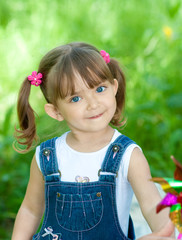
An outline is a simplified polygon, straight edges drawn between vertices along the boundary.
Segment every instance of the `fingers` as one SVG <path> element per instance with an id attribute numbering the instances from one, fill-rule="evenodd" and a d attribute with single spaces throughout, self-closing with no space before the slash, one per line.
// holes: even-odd
<path id="1" fill-rule="evenodd" d="M 174 226 L 172 222 L 170 220 L 159 232 L 155 233 L 157 237 L 158 236 L 165 237 L 170 237 L 174 232 Z"/>
<path id="2" fill-rule="evenodd" d="M 160 231 L 150 234 L 144 236 L 138 239 L 139 240 L 175 240 L 175 238 L 171 237 L 174 232 L 174 226 L 172 222 L 170 220 Z"/>

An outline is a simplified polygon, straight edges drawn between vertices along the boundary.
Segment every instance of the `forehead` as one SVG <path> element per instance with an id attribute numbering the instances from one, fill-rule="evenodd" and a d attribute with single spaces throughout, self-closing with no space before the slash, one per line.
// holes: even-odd
<path id="1" fill-rule="evenodd" d="M 72 72 L 72 74 L 67 75 L 69 76 L 64 75 L 63 79 L 61 81 L 61 87 L 60 85 L 61 93 L 61 98 L 65 98 L 67 96 L 73 95 L 78 92 L 88 89 L 91 89 L 106 81 L 108 81 L 112 83 L 113 79 L 108 76 L 109 75 L 104 75 L 100 76 L 100 75 L 94 72 L 89 69 L 88 68 L 85 75 L 85 73 L 81 75 L 81 73 L 79 73 L 76 70 Z"/>
<path id="2" fill-rule="evenodd" d="M 101 80 L 101 79 L 98 81 L 93 81 L 91 85 L 91 82 L 88 82 L 84 79 L 78 74 L 76 74 L 74 81 L 74 94 L 77 93 L 90 89 L 91 89 L 98 86 L 102 83 L 106 81 L 107 80 Z"/>
<path id="3" fill-rule="evenodd" d="M 77 92 L 90 88 L 87 82 L 77 73 L 75 76 L 74 81 L 74 91 Z"/>
<path id="4" fill-rule="evenodd" d="M 50 73 L 50 79 L 52 79 L 54 84 L 54 88 L 52 92 L 54 96 L 54 99 L 62 98 L 63 99 L 68 96 L 72 95 L 82 87 L 93 88 L 103 82 L 107 81 L 113 82 L 113 77 L 109 68 L 106 64 L 102 57 L 97 53 L 90 54 L 82 52 L 78 54 L 76 51 L 73 55 L 71 51 L 71 54 L 66 55 L 61 58 L 60 59 L 51 71 L 52 75 Z"/>
<path id="5" fill-rule="evenodd" d="M 97 78 L 89 78 L 85 79 L 78 73 L 77 73 L 70 79 L 66 79 L 64 82 L 64 93 L 65 97 L 71 95 L 77 94 L 83 91 L 85 91 L 89 89 L 91 89 L 97 86 L 103 82 L 104 82 L 108 79 L 101 80 L 103 79 Z"/>

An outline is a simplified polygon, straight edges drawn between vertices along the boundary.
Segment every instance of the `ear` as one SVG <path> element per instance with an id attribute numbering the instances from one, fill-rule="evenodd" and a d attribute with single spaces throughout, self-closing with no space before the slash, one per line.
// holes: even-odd
<path id="1" fill-rule="evenodd" d="M 46 104 L 45 104 L 44 108 L 46 113 L 52 118 L 53 118 L 59 121 L 63 121 L 64 119 L 62 115 L 61 115 L 57 109 L 53 104 L 48 103 Z"/>
<path id="2" fill-rule="evenodd" d="M 114 79 L 114 84 L 113 82 L 114 88 L 114 92 L 116 96 L 118 88 L 118 83 L 117 79 Z"/>

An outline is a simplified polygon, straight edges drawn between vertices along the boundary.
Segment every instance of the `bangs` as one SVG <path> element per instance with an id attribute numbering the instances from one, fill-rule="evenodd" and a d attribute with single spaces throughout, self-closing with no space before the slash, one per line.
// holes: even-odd
<path id="1" fill-rule="evenodd" d="M 70 53 L 63 56 L 61 58 L 55 66 L 55 68 L 52 72 L 51 77 L 53 81 L 54 78 L 54 88 L 53 92 L 54 96 L 54 102 L 59 98 L 63 99 L 67 96 L 74 95 L 75 91 L 75 79 L 79 76 L 89 88 L 93 88 L 98 85 L 107 80 L 113 84 L 113 78 L 111 73 L 108 67 L 99 52 L 94 51 L 92 50 L 88 50 L 84 51 L 84 49 L 72 49 Z M 51 99 L 53 96 L 51 93 Z"/>

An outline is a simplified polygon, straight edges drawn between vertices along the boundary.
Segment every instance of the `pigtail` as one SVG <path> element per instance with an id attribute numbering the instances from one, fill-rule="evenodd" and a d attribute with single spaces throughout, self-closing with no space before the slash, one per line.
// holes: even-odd
<path id="1" fill-rule="evenodd" d="M 122 113 L 124 109 L 125 103 L 125 95 L 126 83 L 125 76 L 119 65 L 118 61 L 114 60 L 116 59 L 111 59 L 109 63 L 108 62 L 108 66 L 110 70 L 113 77 L 113 78 L 117 79 L 118 83 L 118 90 L 116 96 L 117 107 L 116 110 L 115 115 L 114 115 L 112 120 L 111 121 L 112 124 L 117 127 L 120 127 L 124 125 L 126 121 L 124 118 Z"/>
<path id="2" fill-rule="evenodd" d="M 22 85 L 19 92 L 17 106 L 17 111 L 19 123 L 19 127 L 20 129 L 15 128 L 15 136 L 17 140 L 17 142 L 21 145 L 26 145 L 26 148 L 24 150 L 20 150 L 15 147 L 15 149 L 19 152 L 25 152 L 29 150 L 30 149 L 32 145 L 34 140 L 37 140 L 36 130 L 35 121 L 35 115 L 33 110 L 29 103 L 29 99 L 31 87 L 31 85 L 30 81 L 26 78 L 22 84 Z"/>

